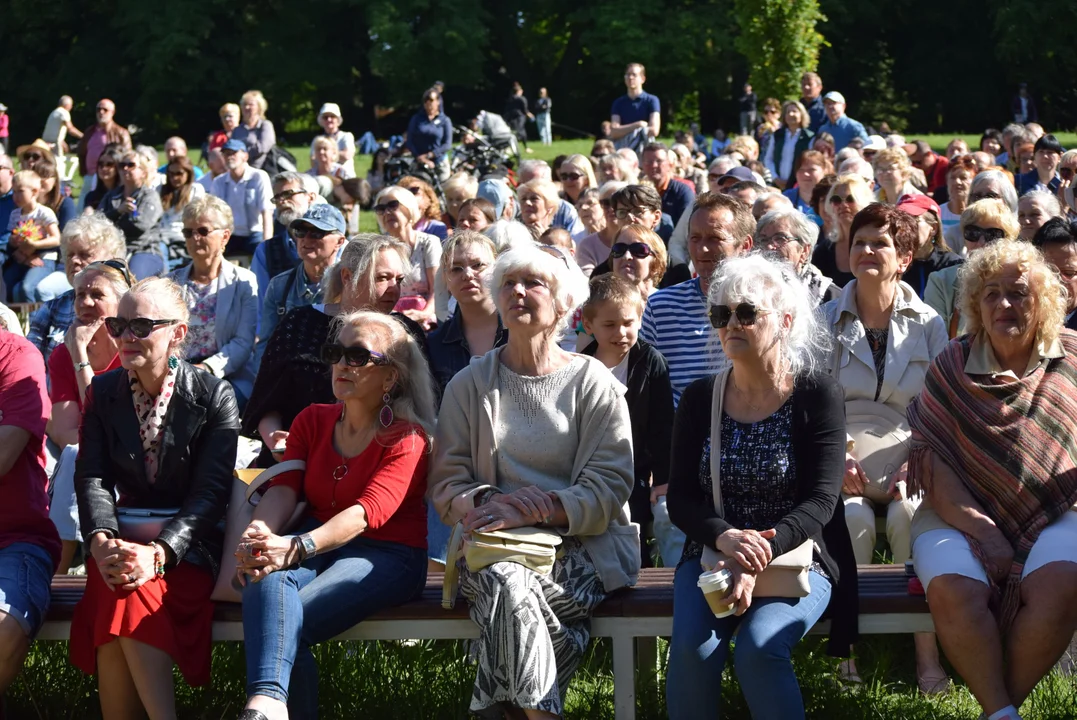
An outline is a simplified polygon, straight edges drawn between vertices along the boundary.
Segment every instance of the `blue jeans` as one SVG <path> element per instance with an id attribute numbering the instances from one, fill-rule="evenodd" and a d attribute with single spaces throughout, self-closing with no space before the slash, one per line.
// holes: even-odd
<path id="1" fill-rule="evenodd" d="M 299 567 L 273 573 L 257 583 L 248 583 L 243 592 L 243 621 L 246 655 L 248 697 L 261 695 L 288 702 L 291 718 L 317 718 L 317 670 L 310 646 L 333 638 L 373 614 L 387 607 L 401 604 L 417 596 L 426 585 L 426 551 L 397 543 L 374 540 L 359 536 L 345 546 L 310 559 Z M 318 522 L 307 522 L 301 532 L 317 528 Z"/>
<path id="2" fill-rule="evenodd" d="M 43 623 L 50 604 L 50 585 L 55 565 L 49 553 L 40 546 L 24 542 L 17 542 L 0 549 L 0 613 L 8 614 L 16 620 L 30 639 L 34 638 Z"/>
<path id="3" fill-rule="evenodd" d="M 3 272 L 4 283 L 8 288 L 12 302 L 36 302 L 35 295 L 37 284 L 43 280 L 55 270 L 56 260 L 44 260 L 42 266 L 36 267 L 29 267 L 11 260 Z"/>
<path id="4" fill-rule="evenodd" d="M 667 707 L 670 720 L 716 720 L 721 717 L 721 681 L 731 639 L 739 627 L 733 646 L 734 670 L 754 720 L 797 720 L 805 717 L 802 697 L 791 659 L 792 650 L 826 610 L 831 594 L 831 583 L 815 571 L 809 572 L 811 593 L 805 598 L 756 598 L 744 615 L 716 619 L 696 583 L 701 570 L 698 560 L 683 562 L 675 573 L 673 626 L 667 677 Z"/>
<path id="5" fill-rule="evenodd" d="M 427 502 L 428 526 L 427 530 L 428 558 L 444 564 L 446 559 L 448 542 L 451 536 L 452 528 L 441 521 L 440 517 L 431 502 Z"/>
<path id="6" fill-rule="evenodd" d="M 659 497 L 656 503 L 652 506 L 653 526 L 653 531 L 657 544 L 663 567 L 676 568 L 682 556 L 686 539 L 685 534 L 673 524 L 669 517 L 666 496 Z"/>
<path id="7" fill-rule="evenodd" d="M 225 251 L 226 257 L 241 256 L 253 256 L 256 249 L 263 241 L 263 232 L 253 232 L 248 235 L 232 235 L 229 239 Z"/>
<path id="8" fill-rule="evenodd" d="M 129 270 L 136 279 L 141 280 L 153 276 L 163 276 L 167 269 L 167 262 L 162 254 L 154 252 L 140 252 L 132 254 L 128 263 Z"/>
<path id="9" fill-rule="evenodd" d="M 43 279 L 38 283 L 31 299 L 34 302 L 46 302 L 55 298 L 63 294 L 72 289 L 63 271 L 64 265 L 61 263 L 56 266 L 56 270 Z"/>

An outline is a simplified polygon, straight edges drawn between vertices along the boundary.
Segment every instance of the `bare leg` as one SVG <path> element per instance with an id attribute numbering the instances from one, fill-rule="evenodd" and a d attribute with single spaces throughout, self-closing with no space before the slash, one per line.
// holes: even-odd
<path id="1" fill-rule="evenodd" d="M 436 560 L 432 559 L 428 559 L 428 573 L 445 573 L 445 564 Z"/>
<path id="2" fill-rule="evenodd" d="M 80 544 L 78 541 L 73 541 L 63 540 L 60 564 L 55 574 L 66 575 L 71 567 L 76 553 Z"/>
<path id="3" fill-rule="evenodd" d="M 176 720 L 173 672 L 173 660 L 168 654 L 158 649 L 126 637 L 121 637 L 118 641 L 124 655 L 139 697 L 151 720 Z"/>
<path id="4" fill-rule="evenodd" d="M 1047 674 L 1068 646 L 1077 625 L 1077 563 L 1065 562 L 1051 562 L 1036 570 L 1021 582 L 1022 606 L 1007 637 L 1007 673 L 1006 684 L 1015 706 L 1019 707 L 1043 676 Z"/>
<path id="5" fill-rule="evenodd" d="M 256 710 L 262 713 L 270 720 L 288 720 L 288 716 L 287 704 L 276 699 L 260 695 L 255 695 L 248 699 L 244 709 L 249 709 Z"/>
<path id="6" fill-rule="evenodd" d="M 29 640 L 21 625 L 12 617 L 6 613 L 0 611 L 0 696 L 2 696 L 21 670 L 26 655 L 29 647 Z"/>
<path id="7" fill-rule="evenodd" d="M 535 709 L 523 709 L 524 714 L 528 720 L 559 720 L 559 716 L 548 712 Z"/>
<path id="8" fill-rule="evenodd" d="M 950 687 L 949 679 L 944 669 L 941 665 L 935 633 L 914 633 L 914 642 L 916 654 L 917 678 L 920 690 L 926 694 L 934 694 L 947 691 Z"/>
<path id="9" fill-rule="evenodd" d="M 99 696 L 103 719 L 108 720 L 141 720 L 145 715 L 137 690 L 127 664 L 127 660 L 117 640 L 98 647 L 96 653 Z"/>
<path id="10" fill-rule="evenodd" d="M 936 577 L 928 584 L 927 597 L 939 640 L 947 657 L 964 680 L 984 711 L 989 714 L 1013 704 L 1004 684 L 1002 645 L 995 619 L 988 607 L 990 589 L 985 583 L 959 575 L 948 574 Z"/>

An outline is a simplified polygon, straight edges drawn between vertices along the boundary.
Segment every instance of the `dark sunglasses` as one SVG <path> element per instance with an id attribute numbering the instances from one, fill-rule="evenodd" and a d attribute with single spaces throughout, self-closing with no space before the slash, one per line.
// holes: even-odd
<path id="1" fill-rule="evenodd" d="M 648 257 L 654 253 L 648 244 L 642 242 L 638 242 L 629 244 L 618 242 L 612 245 L 610 255 L 611 258 L 621 258 L 627 253 L 638 259 L 643 259 Z"/>
<path id="2" fill-rule="evenodd" d="M 43 155 L 39 153 L 33 153 L 27 152 L 22 155 L 22 159 L 25 161 L 29 161 L 34 162 L 41 160 L 43 157 Z"/>
<path id="3" fill-rule="evenodd" d="M 1001 240 L 1005 235 L 1005 231 L 998 228 L 983 228 L 973 225 L 969 225 L 964 228 L 963 235 L 964 239 L 969 242 L 982 242 L 986 244 Z"/>
<path id="4" fill-rule="evenodd" d="M 1002 199 L 999 194 L 991 192 L 979 192 L 970 194 L 968 202 L 971 204 L 978 201 L 986 199 Z"/>
<path id="5" fill-rule="evenodd" d="M 855 204 L 857 201 L 855 197 L 851 195 L 844 198 L 838 195 L 834 195 L 829 198 L 829 203 L 836 206 L 842 204 L 843 202 L 849 204 Z"/>
<path id="6" fill-rule="evenodd" d="M 290 228 L 291 235 L 296 239 L 302 239 L 309 238 L 315 240 L 320 240 L 333 233 L 330 231 L 326 231 L 308 226 L 298 226 Z"/>
<path id="7" fill-rule="evenodd" d="M 390 361 L 382 354 L 370 350 L 360 345 L 344 346 L 338 343 L 326 343 L 321 348 L 321 361 L 329 365 L 336 365 L 343 357 L 348 367 L 363 367 L 370 363 L 379 366 L 388 365 Z"/>
<path id="8" fill-rule="evenodd" d="M 770 313 L 772 311 L 761 309 L 750 303 L 741 303 L 734 309 L 724 305 L 711 305 L 708 314 L 712 328 L 721 329 L 727 327 L 731 319 L 735 315 L 741 327 L 752 327 L 759 317 Z"/>
<path id="9" fill-rule="evenodd" d="M 124 169 L 128 169 L 132 168 L 137 167 L 137 163 L 132 161 L 125 161 L 120 163 L 120 167 Z"/>
<path id="10" fill-rule="evenodd" d="M 106 330 L 111 337 L 120 339 L 128 329 L 136 339 L 145 339 L 159 326 L 176 324 L 177 320 L 169 319 L 157 319 L 139 318 L 129 319 L 114 317 L 105 318 Z"/>
<path id="11" fill-rule="evenodd" d="M 219 229 L 215 228 L 199 227 L 195 229 L 187 228 L 183 228 L 181 232 L 183 237 L 186 239 L 190 239 L 196 235 L 202 238 L 205 238 Z"/>
<path id="12" fill-rule="evenodd" d="M 400 207 L 400 202 L 397 200 L 390 200 L 389 202 L 382 204 L 378 204 L 373 207 L 374 214 L 381 215 L 390 212 L 396 212 Z"/>
<path id="13" fill-rule="evenodd" d="M 89 264 L 86 268 L 101 267 L 107 267 L 121 274 L 129 288 L 134 284 L 134 279 L 125 261 L 116 259 L 107 259 L 109 260 L 97 261 Z"/>
<path id="14" fill-rule="evenodd" d="M 565 173 L 563 172 L 558 174 L 562 180 L 566 180 L 574 182 L 584 177 L 583 173 Z"/>

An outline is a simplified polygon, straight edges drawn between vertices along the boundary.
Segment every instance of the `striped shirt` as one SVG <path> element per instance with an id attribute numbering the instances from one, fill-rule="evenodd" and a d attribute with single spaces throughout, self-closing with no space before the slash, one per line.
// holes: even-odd
<path id="1" fill-rule="evenodd" d="M 675 405 L 679 403 L 680 396 L 689 384 L 697 379 L 717 373 L 724 363 L 724 355 L 709 323 L 706 299 L 702 291 L 699 277 L 656 291 L 649 298 L 643 315 L 640 337 L 653 346 L 664 356 L 668 364 Z"/>

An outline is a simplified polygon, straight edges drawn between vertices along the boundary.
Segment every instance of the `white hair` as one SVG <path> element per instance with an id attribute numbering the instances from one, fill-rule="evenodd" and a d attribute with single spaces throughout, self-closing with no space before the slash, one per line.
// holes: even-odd
<path id="1" fill-rule="evenodd" d="M 835 157 L 834 163 L 839 166 L 847 160 L 854 158 L 860 158 L 862 157 L 859 151 L 854 148 L 847 147 L 839 151 Z"/>
<path id="2" fill-rule="evenodd" d="M 758 238 L 766 227 L 778 221 L 788 221 L 791 234 L 806 248 L 809 258 L 820 236 L 820 227 L 802 212 L 790 206 L 786 208 L 780 208 L 769 211 L 758 220 L 756 228 L 756 238 Z"/>
<path id="3" fill-rule="evenodd" d="M 838 168 L 838 174 L 843 175 L 852 174 L 857 175 L 863 178 L 869 183 L 874 183 L 874 173 L 872 165 L 858 155 L 844 161 Z"/>
<path id="4" fill-rule="evenodd" d="M 976 194 L 984 184 L 992 183 L 997 187 L 1002 200 L 1013 214 L 1018 212 L 1018 197 L 1014 185 L 1006 175 L 997 170 L 984 170 L 976 175 L 970 184 L 969 196 Z"/>
<path id="5" fill-rule="evenodd" d="M 399 186 L 394 185 L 382 189 L 377 195 L 374 202 L 375 205 L 379 204 L 383 199 L 394 200 L 398 201 L 405 210 L 410 223 L 414 224 L 421 219 L 421 215 L 416 197 L 410 191 Z M 377 218 L 379 226 L 384 231 L 380 218 Z"/>
<path id="6" fill-rule="evenodd" d="M 708 168 L 708 172 L 716 173 L 723 175 L 727 174 L 733 168 L 740 166 L 740 162 L 734 157 L 730 155 L 720 155 L 711 162 Z"/>
<path id="7" fill-rule="evenodd" d="M 789 263 L 756 254 L 752 254 L 723 261 L 712 279 L 707 300 L 712 305 L 725 305 L 742 302 L 749 302 L 775 311 L 775 318 L 788 313 L 793 319 L 788 331 L 778 330 L 776 336 L 782 357 L 790 373 L 797 378 L 815 373 L 823 368 L 831 347 L 831 337 L 813 308 L 814 304 L 807 286 Z"/>
<path id="8" fill-rule="evenodd" d="M 903 148 L 903 146 L 907 144 L 904 136 L 891 133 L 886 139 L 887 148 Z"/>
<path id="9" fill-rule="evenodd" d="M 1051 192 L 1040 190 L 1034 190 L 1028 192 L 1020 197 L 1018 201 L 1027 200 L 1033 202 L 1039 200 L 1046 211 L 1049 218 L 1062 217 L 1063 213 L 1062 205 L 1057 195 Z"/>
<path id="10" fill-rule="evenodd" d="M 538 159 L 529 159 L 521 162 L 519 167 L 518 174 L 521 184 L 533 179 L 541 179 L 552 182 L 552 170 L 548 163 L 544 160 Z"/>
<path id="11" fill-rule="evenodd" d="M 499 252 L 524 244 L 532 244 L 534 239 L 527 227 L 518 221 L 506 220 L 499 220 L 483 229 L 482 233 L 495 243 Z"/>
<path id="12" fill-rule="evenodd" d="M 552 246 L 544 246 L 533 241 L 512 246 L 500 253 L 491 272 L 490 287 L 499 312 L 504 317 L 504 308 L 500 307 L 500 290 L 505 276 L 514 272 L 525 272 L 532 273 L 546 280 L 553 300 L 557 322 L 552 330 L 559 334 L 571 321 L 574 311 L 587 300 L 589 293 L 588 280 L 570 254 Z"/>

